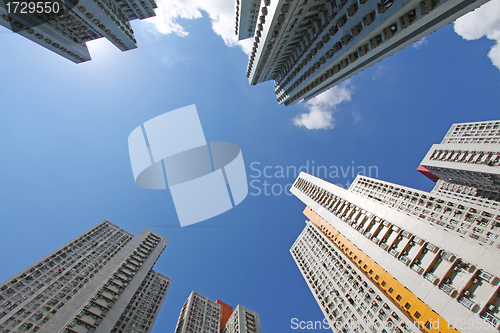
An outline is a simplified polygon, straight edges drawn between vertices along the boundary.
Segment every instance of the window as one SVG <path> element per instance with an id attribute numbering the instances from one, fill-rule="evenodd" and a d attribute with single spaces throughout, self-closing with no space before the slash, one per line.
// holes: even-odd
<path id="1" fill-rule="evenodd" d="M 410 309 L 411 307 L 411 305 L 407 302 L 404 307 L 407 309 Z"/>
<path id="2" fill-rule="evenodd" d="M 386 286 L 386 282 L 384 280 L 381 284 L 382 286 Z"/>
<path id="3" fill-rule="evenodd" d="M 399 301 L 403 300 L 402 299 L 401 295 L 399 295 L 395 298 Z"/>
<path id="4" fill-rule="evenodd" d="M 415 312 L 414 316 L 418 319 L 419 319 L 421 315 L 418 311 L 416 312 Z"/>
<path id="5" fill-rule="evenodd" d="M 389 291 L 389 293 L 393 293 L 394 289 L 392 288 L 390 288 Z"/>

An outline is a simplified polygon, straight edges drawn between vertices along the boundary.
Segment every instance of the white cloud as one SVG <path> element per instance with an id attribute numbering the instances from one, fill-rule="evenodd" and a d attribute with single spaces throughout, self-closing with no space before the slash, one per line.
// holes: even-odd
<path id="1" fill-rule="evenodd" d="M 386 66 L 382 64 L 378 64 L 374 74 L 371 75 L 372 80 L 376 80 L 383 76 L 386 72 L 387 70 Z"/>
<path id="2" fill-rule="evenodd" d="M 463 38 L 467 40 L 473 40 L 481 38 L 485 36 L 489 39 L 496 41 L 496 43 L 491 49 L 488 55 L 494 65 L 500 70 L 500 0 L 491 0 L 476 10 L 463 16 L 455 21 L 454 26 L 455 32 Z"/>
<path id="3" fill-rule="evenodd" d="M 428 44 L 427 38 L 425 37 L 421 39 L 413 44 L 413 48 L 418 49 L 420 49 L 424 46 Z"/>
<path id="4" fill-rule="evenodd" d="M 201 11 L 205 11 L 208 15 L 211 21 L 213 31 L 220 36 L 228 46 L 240 46 L 246 54 L 250 54 L 253 43 L 253 39 L 249 39 L 239 42 L 234 32 L 235 20 L 235 2 L 230 0 L 157 0 L 158 7 L 155 11 L 157 16 L 148 20 L 160 33 L 165 34 L 174 33 L 182 37 L 189 34 L 185 29 L 178 21 L 180 19 L 195 19 L 203 17 Z"/>
<path id="5" fill-rule="evenodd" d="M 156 13 L 156 17 L 147 20 L 154 25 L 160 33 L 165 34 L 174 33 L 182 37 L 188 35 L 188 32 L 175 20 L 180 19 L 194 19 L 203 17 L 197 6 L 193 1 L 175 1 L 161 0 L 157 2 L 158 7 L 155 11 Z"/>
<path id="6" fill-rule="evenodd" d="M 304 113 L 296 116 L 293 120 L 294 125 L 300 127 L 304 127 L 310 130 L 315 129 L 333 129 L 335 120 L 333 117 L 333 113 L 337 110 L 337 105 L 345 101 L 350 101 L 351 97 L 354 92 L 354 87 L 347 81 L 326 91 L 305 103 L 306 107 L 309 109 L 309 113 Z"/>
<path id="7" fill-rule="evenodd" d="M 358 111 L 352 111 L 351 113 L 353 117 L 353 123 L 356 124 L 360 122 L 361 120 L 362 122 L 362 117 L 360 112 Z"/>

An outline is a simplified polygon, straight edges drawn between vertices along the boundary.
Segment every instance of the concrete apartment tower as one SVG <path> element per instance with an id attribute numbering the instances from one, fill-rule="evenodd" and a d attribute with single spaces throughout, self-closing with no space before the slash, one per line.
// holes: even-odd
<path id="1" fill-rule="evenodd" d="M 193 290 L 181 310 L 176 328 L 175 333 L 188 333 L 192 332 L 205 333 L 262 333 L 259 316 L 257 313 L 243 306 L 239 305 L 233 311 L 232 307 L 218 300 L 214 302 Z"/>
<path id="2" fill-rule="evenodd" d="M 0 284 L 0 332 L 80 333 L 139 332 L 150 332 L 165 296 L 171 283 L 170 279 L 151 269 L 165 247 L 167 239 L 146 228 L 137 237 L 105 220 L 4 282 Z"/>
<path id="3" fill-rule="evenodd" d="M 431 193 L 441 195 L 461 201 L 477 204 L 481 206 L 499 209 L 500 199 L 500 121 L 488 121 L 484 122 L 458 123 L 452 126 L 440 144 L 433 145 L 417 169 L 437 184 Z"/>
<path id="4" fill-rule="evenodd" d="M 235 33 L 238 37 L 238 40 L 242 40 L 253 37 L 255 30 L 260 9 L 261 0 L 236 0 L 236 10 L 235 14 L 236 18 Z"/>
<path id="5" fill-rule="evenodd" d="M 499 332 L 500 322 L 500 267 L 497 262 L 500 252 L 500 206 L 491 196 L 462 195 L 460 191 L 443 192 L 435 189 L 430 193 L 358 175 L 348 190 L 334 185 L 305 173 L 301 173 L 290 191 L 307 205 L 304 212 L 308 219 L 306 227 L 294 244 L 290 251 L 326 318 L 341 332 L 425 332 Z M 424 173 L 445 178 L 440 181 L 445 183 L 493 193 L 495 189 L 494 175 L 498 175 L 499 163 L 498 122 L 454 124 L 441 145 L 434 145 L 422 164 L 425 168 Z"/>
<path id="6" fill-rule="evenodd" d="M 248 37 L 249 29 L 255 26 L 253 47 L 246 73 L 250 84 L 254 85 L 273 79 L 278 102 L 287 105 L 308 100 L 415 42 L 487 2 L 488 0 L 320 0 L 260 0 L 260 10 L 255 14 L 255 3 L 248 0 L 236 0 L 236 33 L 240 39 Z"/>
<path id="7" fill-rule="evenodd" d="M 57 3 L 57 5 L 52 5 L 42 13 L 22 14 L 14 11 L 14 6 L 6 7 L 7 1 L 0 3 L 0 24 L 51 51 L 58 54 L 75 63 L 85 62 L 91 59 L 86 42 L 104 37 L 122 51 L 137 48 L 137 42 L 134 36 L 134 32 L 129 21 L 136 19 L 143 19 L 155 16 L 154 10 L 157 6 L 154 0 L 105 0 L 57 0 L 48 3 Z"/>
<path id="8" fill-rule="evenodd" d="M 221 333 L 262 333 L 259 315 L 255 312 L 241 305 L 237 305 L 237 306 L 232 313 L 227 322 L 222 328 Z"/>

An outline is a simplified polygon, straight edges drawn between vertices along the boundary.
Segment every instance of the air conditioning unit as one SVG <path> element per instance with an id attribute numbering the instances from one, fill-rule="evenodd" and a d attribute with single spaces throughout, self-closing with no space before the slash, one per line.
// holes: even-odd
<path id="1" fill-rule="evenodd" d="M 489 311 L 495 311 L 496 307 L 495 305 L 491 304 L 489 305 L 487 306 L 489 307 L 487 307 Z"/>
<path id="2" fill-rule="evenodd" d="M 471 294 L 470 290 L 465 290 L 464 293 L 465 296 L 469 296 Z"/>

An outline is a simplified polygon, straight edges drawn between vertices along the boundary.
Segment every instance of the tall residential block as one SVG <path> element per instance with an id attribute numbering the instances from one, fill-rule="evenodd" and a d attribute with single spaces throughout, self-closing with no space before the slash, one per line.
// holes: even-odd
<path id="1" fill-rule="evenodd" d="M 181 310 L 176 328 L 175 333 L 200 332 L 207 333 L 216 333 L 220 331 L 221 313 L 221 305 L 214 302 L 202 295 L 194 291 L 193 291 L 184 304 Z"/>
<path id="2" fill-rule="evenodd" d="M 257 313 L 243 306 L 239 305 L 233 311 L 232 307 L 218 300 L 214 302 L 197 292 L 193 291 L 184 304 L 180 313 L 176 328 L 175 333 L 187 333 L 191 332 L 206 333 L 262 333 L 259 316 Z"/>
<path id="3" fill-rule="evenodd" d="M 165 247 L 167 239 L 146 228 L 137 237 L 105 220 L 4 282 L 0 284 L 0 332 L 79 333 L 87 333 L 132 332 L 150 332 L 163 301 L 171 283 L 170 279 L 152 270 L 153 266 Z"/>
<path id="4" fill-rule="evenodd" d="M 305 213 L 309 220 L 304 230 L 291 249 L 292 255 L 324 314 L 340 332 L 498 332 L 500 324 L 500 304 L 499 287 L 500 267 L 497 263 L 499 254 L 500 210 L 468 203 L 443 196 L 365 177 L 358 176 L 348 190 L 301 172 L 290 191 L 307 205 Z"/>
<path id="5" fill-rule="evenodd" d="M 352 251 L 355 257 L 368 269 L 385 281 L 385 286 L 394 293 L 407 295 L 407 290 L 382 269 L 379 265 L 357 248 L 347 239 L 338 233 L 338 231 L 313 212 L 309 207 L 304 212 L 311 221 L 306 221 L 306 226 L 293 245 L 290 251 L 310 289 L 317 301 L 332 330 L 336 332 L 383 332 L 419 332 L 418 328 L 414 327 L 413 322 L 397 305 L 393 304 L 393 298 L 387 296 L 351 259 L 349 255 Z M 423 313 L 427 314 L 428 310 L 423 304 L 413 304 Z M 323 321 L 322 328 L 328 328 Z M 345 254 L 344 248 L 351 251 Z"/>
<path id="6" fill-rule="evenodd" d="M 421 172 L 436 183 L 433 193 L 495 209 L 499 209 L 500 199 L 500 121 L 488 121 L 486 122 L 475 122 L 454 124 L 450 129 L 440 144 L 434 144 L 424 158 L 417 170 Z"/>
<path id="7" fill-rule="evenodd" d="M 235 29 L 235 33 L 238 37 L 238 40 L 241 40 L 253 37 L 255 30 L 259 13 L 261 0 L 236 0 L 236 9 L 235 14 L 236 20 Z"/>
<path id="8" fill-rule="evenodd" d="M 154 0 L 56 0 L 47 2 L 42 12 L 31 12 L 20 13 L 20 8 L 14 7 L 15 2 L 7 1 L 0 2 L 0 24 L 18 34 L 75 63 L 85 62 L 91 59 L 86 42 L 104 37 L 122 51 L 137 48 L 137 42 L 134 36 L 134 32 L 129 21 L 136 19 L 143 19 L 155 16 L 154 10 L 157 6 Z"/>
<path id="9" fill-rule="evenodd" d="M 221 333 L 262 333 L 259 315 L 255 312 L 241 305 L 237 305 L 237 306 L 232 313 L 227 322 L 221 329 Z"/>
<path id="10" fill-rule="evenodd" d="M 254 35 L 254 42 L 247 69 L 247 76 L 252 86 L 273 79 L 278 102 L 287 105 L 308 100 L 336 85 L 453 21 L 463 15 L 487 2 L 487 0 L 322 0 L 262 0 Z M 255 8 L 243 5 L 250 1 L 236 0 L 241 2 L 241 7 L 237 7 L 237 27 L 254 14 L 244 12 Z"/>

